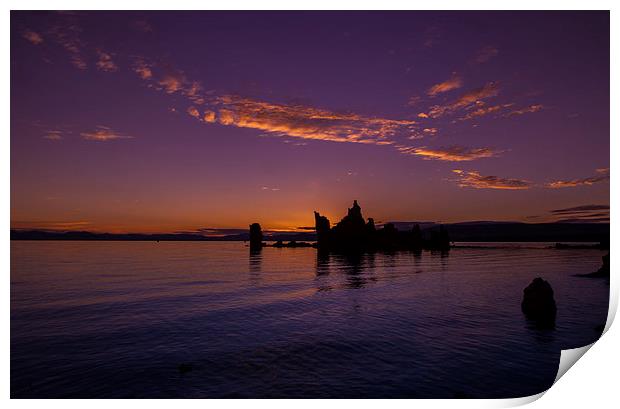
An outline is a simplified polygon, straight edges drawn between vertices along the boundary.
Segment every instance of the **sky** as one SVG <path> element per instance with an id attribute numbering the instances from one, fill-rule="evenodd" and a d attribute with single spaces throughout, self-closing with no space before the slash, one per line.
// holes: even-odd
<path id="1" fill-rule="evenodd" d="M 610 129 L 609 12 L 352 12 L 11 12 L 11 228 L 123 232 L 224 232 L 258 222 L 268 230 L 295 230 L 314 225 L 314 209 L 337 222 L 356 198 L 366 216 L 377 221 L 431 221 L 445 223 L 480 220 L 535 222 L 587 220 L 600 223 L 609 221 L 609 147 Z"/>

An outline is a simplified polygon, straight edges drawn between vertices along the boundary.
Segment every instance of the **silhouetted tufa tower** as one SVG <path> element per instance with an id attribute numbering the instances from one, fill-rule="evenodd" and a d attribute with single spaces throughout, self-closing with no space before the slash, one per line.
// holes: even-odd
<path id="1" fill-rule="evenodd" d="M 263 237 L 261 227 L 259 223 L 254 223 L 249 226 L 250 228 L 250 249 L 253 250 L 258 250 L 262 248 L 262 243 Z"/>

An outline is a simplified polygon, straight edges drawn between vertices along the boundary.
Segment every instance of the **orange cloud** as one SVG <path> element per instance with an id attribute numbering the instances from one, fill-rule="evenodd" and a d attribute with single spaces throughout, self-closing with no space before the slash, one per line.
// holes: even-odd
<path id="1" fill-rule="evenodd" d="M 204 105 L 207 101 L 205 94 L 210 94 L 210 92 L 204 92 L 202 85 L 197 81 L 190 81 L 183 72 L 170 67 L 156 67 L 153 62 L 148 62 L 142 57 L 137 57 L 134 63 L 133 69 L 141 79 L 150 82 L 148 86 L 154 89 L 170 94 L 178 93 L 188 98 L 194 105 Z M 166 73 L 157 79 L 154 78 L 154 68 L 160 68 Z"/>
<path id="2" fill-rule="evenodd" d="M 193 117 L 198 118 L 200 118 L 200 112 L 196 108 L 192 106 L 187 109 L 188 114 Z"/>
<path id="3" fill-rule="evenodd" d="M 496 157 L 500 152 L 488 147 L 480 148 L 471 148 L 459 146 L 439 147 L 441 148 L 433 149 L 422 147 L 418 148 L 414 147 L 398 146 L 397 148 L 400 152 L 423 157 L 424 159 L 431 160 L 450 161 L 454 162 L 469 161 L 485 158 Z"/>
<path id="4" fill-rule="evenodd" d="M 429 118 L 429 115 L 423 112 L 419 113 L 417 116 L 420 118 Z"/>
<path id="5" fill-rule="evenodd" d="M 219 110 L 219 123 L 225 125 L 256 129 L 282 135 L 299 138 L 331 141 L 387 145 L 394 143 L 390 138 L 400 132 L 412 132 L 415 121 L 367 117 L 350 113 L 339 113 L 323 109 L 300 105 L 278 104 L 246 98 L 226 95 L 218 98 Z"/>
<path id="6" fill-rule="evenodd" d="M 119 134 L 110 128 L 105 126 L 97 126 L 97 130 L 90 132 L 85 132 L 80 134 L 83 138 L 87 140 L 100 141 L 107 141 L 117 139 L 121 139 L 132 138 L 131 136 Z"/>
<path id="7" fill-rule="evenodd" d="M 482 176 L 478 171 L 466 171 L 457 169 L 452 172 L 458 177 L 457 182 L 459 187 L 465 188 L 486 189 L 517 190 L 523 190 L 528 189 L 532 186 L 531 182 L 525 180 L 508 178 L 502 178 L 495 176 Z"/>
<path id="8" fill-rule="evenodd" d="M 235 120 L 234 115 L 232 111 L 222 109 L 222 110 L 219 111 L 219 120 L 222 125 L 235 125 Z"/>
<path id="9" fill-rule="evenodd" d="M 206 111 L 204 114 L 203 119 L 205 122 L 212 123 L 216 122 L 216 116 L 215 112 L 211 111 Z"/>
<path id="10" fill-rule="evenodd" d="M 151 79 L 153 75 L 153 73 L 151 69 L 151 65 L 146 62 L 145 60 L 141 59 L 137 59 L 134 64 L 134 72 L 136 72 L 141 79 L 146 80 Z"/>
<path id="11" fill-rule="evenodd" d="M 36 32 L 30 30 L 26 30 L 23 34 L 23 38 L 35 45 L 37 45 L 43 43 L 44 41 L 41 35 Z"/>
<path id="12" fill-rule="evenodd" d="M 170 74 L 166 74 L 158 83 L 163 89 L 166 93 L 171 94 L 176 92 L 182 89 L 184 81 L 183 77 L 176 75 Z"/>
<path id="13" fill-rule="evenodd" d="M 435 96 L 438 94 L 447 92 L 462 87 L 462 80 L 457 76 L 453 76 L 452 78 L 443 82 L 434 85 L 426 92 L 430 96 Z"/>
<path id="14" fill-rule="evenodd" d="M 609 172 L 609 168 L 599 168 L 601 169 L 596 169 L 597 175 L 591 177 L 579 179 L 565 180 L 560 180 L 551 182 L 546 184 L 545 187 L 553 189 L 564 188 L 582 186 L 590 186 L 595 184 L 604 182 L 609 181 L 610 177 Z"/>
<path id="15" fill-rule="evenodd" d="M 108 53 L 104 52 L 100 50 L 97 50 L 98 58 L 96 65 L 98 69 L 104 71 L 109 72 L 113 72 L 118 71 L 118 67 L 112 59 L 112 55 Z"/>
<path id="16" fill-rule="evenodd" d="M 453 102 L 447 105 L 436 105 L 431 108 L 428 114 L 430 117 L 435 118 L 448 114 L 461 109 L 465 109 L 471 107 L 485 99 L 498 95 L 499 91 L 499 85 L 495 82 L 489 82 L 482 87 L 469 91 Z"/>

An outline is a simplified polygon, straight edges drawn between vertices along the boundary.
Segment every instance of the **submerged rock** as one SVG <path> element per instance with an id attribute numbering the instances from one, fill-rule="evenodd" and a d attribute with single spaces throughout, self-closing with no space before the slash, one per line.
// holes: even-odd
<path id="1" fill-rule="evenodd" d="M 291 242 L 285 243 L 279 239 L 277 242 L 271 245 L 265 244 L 263 244 L 263 246 L 268 247 L 274 247 L 278 248 L 289 247 L 313 247 L 315 246 L 311 243 L 305 242 L 298 242 L 294 240 L 290 241 Z"/>
<path id="2" fill-rule="evenodd" d="M 576 275 L 582 277 L 601 278 L 605 278 L 609 279 L 610 275 L 610 254 L 609 254 L 602 256 L 603 265 L 596 272 L 585 274 L 578 274 Z"/>
<path id="3" fill-rule="evenodd" d="M 521 304 L 521 308 L 527 319 L 534 321 L 537 325 L 547 327 L 554 327 L 557 310 L 552 287 L 548 282 L 539 277 L 533 280 L 523 291 L 523 299 Z"/>

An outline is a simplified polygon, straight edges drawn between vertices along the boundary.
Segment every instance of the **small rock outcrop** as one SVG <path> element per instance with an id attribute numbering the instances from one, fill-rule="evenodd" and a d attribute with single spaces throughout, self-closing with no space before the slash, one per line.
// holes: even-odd
<path id="1" fill-rule="evenodd" d="M 602 267 L 595 273 L 599 274 L 601 276 L 609 278 L 610 274 L 610 254 L 608 253 L 609 254 L 602 256 L 603 263 Z"/>
<path id="2" fill-rule="evenodd" d="M 262 248 L 262 243 L 263 237 L 261 227 L 259 223 L 254 223 L 249 226 L 250 230 L 249 234 L 250 236 L 250 250 L 258 250 Z"/>
<path id="3" fill-rule="evenodd" d="M 539 327 L 554 327 L 557 310 L 552 287 L 548 282 L 539 277 L 533 280 L 523 291 L 523 299 L 521 304 L 521 308 L 527 319 L 535 322 Z"/>

